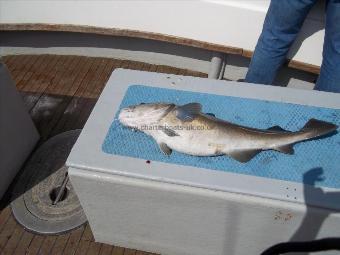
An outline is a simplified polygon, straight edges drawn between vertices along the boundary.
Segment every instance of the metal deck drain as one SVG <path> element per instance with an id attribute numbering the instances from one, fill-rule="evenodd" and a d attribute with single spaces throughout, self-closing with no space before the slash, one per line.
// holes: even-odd
<path id="1" fill-rule="evenodd" d="M 73 130 L 58 135 L 50 139 L 38 149 L 27 163 L 14 188 L 11 206 L 13 214 L 17 221 L 27 229 L 36 233 L 51 234 L 62 233 L 73 229 L 85 223 L 86 217 L 67 175 L 67 169 L 64 165 L 67 158 L 74 144 L 80 133 L 80 130 Z"/>

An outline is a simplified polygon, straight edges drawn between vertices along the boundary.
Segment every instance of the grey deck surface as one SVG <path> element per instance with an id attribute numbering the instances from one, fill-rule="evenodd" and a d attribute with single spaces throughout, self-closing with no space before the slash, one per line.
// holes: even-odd
<path id="1" fill-rule="evenodd" d="M 94 58 L 74 56 L 40 55 L 4 56 L 5 63 L 8 67 L 28 110 L 42 137 L 40 144 L 55 135 L 65 131 L 83 127 L 110 75 L 114 69 L 119 67 L 129 69 L 204 77 L 208 76 L 206 74 L 164 66 L 151 65 L 139 62 L 100 58 Z M 107 245 L 95 242 L 89 225 L 86 225 L 71 232 L 56 236 L 45 236 L 33 234 L 18 225 L 13 217 L 9 206 L 10 200 L 10 187 L 0 204 L 0 254 L 89 254 L 140 255 L 149 253 Z"/>

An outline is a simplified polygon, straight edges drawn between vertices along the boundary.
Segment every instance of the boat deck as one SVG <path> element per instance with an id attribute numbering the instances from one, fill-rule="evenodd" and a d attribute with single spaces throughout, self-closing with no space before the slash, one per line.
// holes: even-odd
<path id="1" fill-rule="evenodd" d="M 69 130 L 78 129 L 83 127 L 110 75 L 115 68 L 122 68 L 155 72 L 203 77 L 207 77 L 207 74 L 172 67 L 155 65 L 139 62 L 113 59 L 76 56 L 44 55 L 16 55 L 3 57 L 4 62 L 8 67 L 29 112 L 41 136 L 40 144 L 55 135 Z M 34 234 L 27 231 L 17 223 L 11 213 L 10 206 L 10 188 L 1 202 L 0 207 L 0 254 L 86 254 L 93 255 L 97 254 L 132 255 L 152 254 L 121 247 L 112 246 L 95 242 L 90 228 L 88 224 L 68 233 L 57 235 L 47 236 Z"/>

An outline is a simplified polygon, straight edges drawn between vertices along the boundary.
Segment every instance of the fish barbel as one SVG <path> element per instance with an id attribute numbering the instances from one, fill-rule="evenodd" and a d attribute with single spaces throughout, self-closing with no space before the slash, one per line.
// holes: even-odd
<path id="1" fill-rule="evenodd" d="M 125 126 L 139 130 L 153 137 L 158 144 L 161 151 L 167 155 L 171 154 L 172 150 L 196 156 L 206 156 L 227 155 L 240 162 L 246 162 L 250 160 L 260 152 L 264 150 L 273 150 L 288 154 L 294 154 L 293 144 L 322 136 L 334 132 L 338 127 L 332 123 L 314 119 L 309 120 L 302 129 L 296 132 L 291 132 L 283 129 L 277 126 L 265 130 L 242 126 L 217 118 L 209 114 L 201 113 L 202 106 L 198 103 L 191 103 L 180 106 L 174 104 L 158 103 L 133 105 L 132 106 L 122 109 L 119 115 L 119 121 Z"/>

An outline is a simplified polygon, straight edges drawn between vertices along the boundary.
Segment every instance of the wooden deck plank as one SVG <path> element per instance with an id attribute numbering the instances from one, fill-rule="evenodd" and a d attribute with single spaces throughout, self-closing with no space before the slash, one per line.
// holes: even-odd
<path id="1" fill-rule="evenodd" d="M 36 63 L 36 65 L 32 65 L 31 69 L 32 73 L 31 77 L 30 75 L 30 81 L 29 79 L 27 83 L 23 84 L 23 87 L 19 89 L 25 91 L 27 86 L 28 88 L 29 86 L 29 91 L 36 91 L 38 86 L 40 86 L 39 81 L 42 75 L 43 77 L 47 74 L 48 68 L 51 63 L 51 58 L 47 55 L 45 55 L 40 58 L 38 58 L 38 60 Z"/>
<path id="2" fill-rule="evenodd" d="M 11 56 L 7 55 L 2 56 L 4 55 L 0 55 L 0 61 L 3 61 L 1 62 L 6 63 L 6 65 L 11 61 L 12 61 L 15 55 Z"/>
<path id="3" fill-rule="evenodd" d="M 29 57 L 24 55 L 25 56 L 15 56 L 16 58 L 12 57 L 14 58 L 7 59 L 7 60 L 5 63 L 7 67 L 10 71 L 13 79 L 17 79 L 20 73 L 20 69 L 24 66 L 25 62 L 29 59 Z"/>
<path id="4" fill-rule="evenodd" d="M 7 207 L 3 209 L 0 214 L 0 233 L 1 233 L 6 223 L 10 217 L 11 216 L 11 212 L 10 207 Z"/>
<path id="5" fill-rule="evenodd" d="M 69 96 L 78 97 L 83 97 L 85 94 L 87 89 L 92 86 L 91 82 L 95 79 L 96 79 L 96 75 L 98 75 L 98 70 L 100 67 L 101 60 L 98 58 L 94 58 L 96 59 L 91 60 L 91 63 L 86 72 L 85 75 L 82 75 L 80 82 L 74 84 L 71 92 L 67 92 L 70 94 L 66 94 Z"/>
<path id="6" fill-rule="evenodd" d="M 148 71 L 151 72 L 156 72 L 157 68 L 157 66 L 156 65 L 152 65 L 150 66 Z"/>
<path id="7" fill-rule="evenodd" d="M 143 71 L 151 72 L 150 71 L 151 67 L 155 65 L 153 65 L 145 63 L 144 64 L 140 70 Z"/>
<path id="8" fill-rule="evenodd" d="M 97 59 L 92 67 L 87 74 L 83 81 L 81 85 L 75 93 L 75 98 L 73 98 L 76 102 L 77 114 L 77 118 L 72 118 L 71 122 L 73 127 L 81 128 L 84 124 L 84 119 L 87 119 L 93 108 L 97 99 L 92 97 L 92 93 L 93 87 L 97 84 L 96 82 L 102 74 L 105 64 Z M 72 102 L 71 104 L 72 106 L 75 102 Z"/>
<path id="9" fill-rule="evenodd" d="M 102 244 L 100 243 L 98 243 L 93 240 L 90 243 L 86 254 L 89 255 L 98 255 L 100 253 L 101 247 Z"/>
<path id="10" fill-rule="evenodd" d="M 130 65 L 132 64 L 129 65 L 129 69 L 136 70 L 142 70 L 143 64 L 145 63 L 139 62 L 129 62 L 134 64 Z"/>
<path id="11" fill-rule="evenodd" d="M 105 64 L 104 62 L 102 68 L 99 68 L 98 71 L 99 76 L 94 78 L 96 79 L 93 82 L 93 87 L 91 88 L 87 88 L 88 90 L 81 96 L 85 98 L 87 99 L 83 101 L 84 103 L 83 107 L 81 109 L 78 120 L 75 125 L 80 127 L 84 125 L 90 114 L 103 88 L 110 74 L 109 71 L 111 68 L 107 61 Z M 95 95 L 96 100 L 91 100 Z"/>
<path id="12" fill-rule="evenodd" d="M 64 93 L 70 90 L 73 84 L 73 83 L 75 76 L 74 74 L 77 73 L 77 70 L 79 66 L 79 62 L 81 61 L 81 58 L 72 56 L 63 56 L 66 58 L 61 68 L 57 70 L 56 76 L 52 82 L 51 86 L 47 87 L 45 93 L 48 94 L 55 94 L 59 95 L 62 91 Z"/>
<path id="13" fill-rule="evenodd" d="M 3 251 L 8 241 L 11 237 L 14 231 L 16 224 L 15 219 L 12 217 L 10 217 L 3 227 L 3 228 L 0 234 L 0 251 Z"/>
<path id="14" fill-rule="evenodd" d="M 2 57 L 2 62 L 3 60 L 9 70 L 12 72 L 16 71 L 15 70 L 15 68 L 13 68 L 13 64 L 14 62 L 16 66 L 17 65 L 19 64 L 17 60 L 17 59 L 19 55 L 15 55 L 11 56 L 8 56 Z M 27 57 L 26 55 L 25 57 Z"/>
<path id="15" fill-rule="evenodd" d="M 127 69 L 128 69 L 131 62 L 132 61 L 124 60 L 123 60 L 121 64 L 120 68 Z"/>
<path id="16" fill-rule="evenodd" d="M 132 249 L 125 248 L 124 251 L 124 255 L 135 255 L 136 254 L 136 250 Z"/>
<path id="17" fill-rule="evenodd" d="M 38 252 L 44 241 L 45 237 L 41 235 L 34 235 L 34 237 L 31 242 L 29 246 L 26 250 L 26 255 L 34 255 L 38 254 Z"/>
<path id="18" fill-rule="evenodd" d="M 177 74 L 201 76 L 206 74 L 170 67 L 153 65 L 141 62 L 103 58 L 95 58 L 76 56 L 26 55 L 22 56 L 9 56 L 3 59 L 17 83 L 17 87 L 28 104 L 26 105 L 33 107 L 30 113 L 43 138 L 43 141 L 54 135 L 64 131 L 83 127 L 110 75 L 115 68 L 120 68 Z M 17 224 L 10 212 L 10 207 L 4 203 L 3 209 L 0 213 L 0 254 L 24 254 L 34 255 L 39 254 L 65 254 L 69 255 L 80 254 L 87 254 L 92 255 L 96 254 L 129 255 L 151 255 L 151 253 L 143 252 L 94 242 L 91 230 L 88 224 L 69 233 L 57 236 L 47 236 L 37 235 L 26 231 Z"/>
<path id="19" fill-rule="evenodd" d="M 95 72 L 96 73 L 93 73 L 91 78 L 88 83 L 86 87 L 84 87 L 84 91 L 82 92 L 82 96 L 86 98 L 98 98 L 99 95 L 92 94 L 94 93 L 95 87 L 97 87 L 100 82 L 101 87 L 103 87 L 103 85 L 101 77 L 104 75 L 105 68 L 109 62 L 109 60 L 105 60 L 107 59 L 103 60 L 100 60 L 97 68 Z"/>
<path id="20" fill-rule="evenodd" d="M 33 69 L 35 65 L 39 65 L 40 61 L 38 60 L 41 59 L 37 56 L 29 56 L 27 59 L 27 61 L 23 67 L 21 71 L 18 75 L 15 75 L 15 73 L 12 73 L 12 76 L 14 80 L 16 83 L 17 89 L 20 91 L 33 74 L 34 73 Z M 18 68 L 15 66 L 13 66 L 13 68 Z"/>
<path id="21" fill-rule="evenodd" d="M 19 242 L 20 242 L 20 245 L 17 245 L 17 246 L 13 254 L 14 255 L 19 255 L 26 254 L 29 247 L 35 235 L 27 231 L 23 231 L 23 234 Z"/>
<path id="22" fill-rule="evenodd" d="M 63 254 L 64 255 L 74 255 L 74 253 L 75 253 L 79 243 L 79 241 L 81 238 L 83 234 L 84 230 L 84 226 L 79 227 L 81 228 L 76 229 L 71 233 L 65 248 Z"/>
<path id="23" fill-rule="evenodd" d="M 124 255 L 124 248 L 122 247 L 115 246 L 112 251 L 112 255 Z"/>
<path id="24" fill-rule="evenodd" d="M 34 92 L 28 91 L 27 92 L 26 88 L 29 88 L 29 90 L 32 90 L 31 86 L 34 86 L 36 77 L 39 76 L 40 72 L 36 71 L 35 69 L 43 69 L 44 67 L 44 60 L 45 62 L 47 58 L 45 55 L 45 57 L 37 58 L 35 61 L 33 56 L 30 61 L 29 66 L 26 71 L 25 69 L 21 70 L 22 77 L 17 82 L 16 80 L 17 87 L 21 93 L 25 105 L 29 112 L 35 104 L 39 98 Z"/>
<path id="25" fill-rule="evenodd" d="M 63 254 L 63 252 L 69 239 L 70 235 L 70 233 L 68 233 L 64 234 L 58 235 L 53 247 L 51 251 L 50 252 L 51 255 L 59 255 Z"/>
<path id="26" fill-rule="evenodd" d="M 22 77 L 24 76 L 27 71 L 28 62 L 29 64 L 31 60 L 32 61 L 34 60 L 29 57 L 31 56 L 23 56 L 19 58 L 19 56 L 18 55 L 19 60 L 14 60 L 14 63 L 12 66 L 11 63 L 6 64 L 8 68 L 12 74 L 12 77 L 16 84 L 21 81 Z M 20 62 L 20 65 L 16 64 L 15 64 L 16 62 Z"/>
<path id="27" fill-rule="evenodd" d="M 42 69 L 35 78 L 35 76 L 31 77 L 36 79 L 29 81 L 26 85 L 22 90 L 24 91 L 28 91 L 34 93 L 42 93 L 53 81 L 53 80 L 57 74 L 58 70 L 58 68 L 62 63 L 62 61 L 65 61 L 65 57 L 59 56 L 54 58 L 50 56 L 45 56 L 45 58 L 43 62 L 41 62 L 42 67 L 40 68 Z"/>
<path id="28" fill-rule="evenodd" d="M 24 68 L 23 72 L 26 72 L 24 76 L 23 76 L 21 80 L 17 81 L 17 86 L 18 90 L 20 90 L 25 91 L 25 87 L 29 87 L 34 86 L 34 82 L 37 76 L 41 73 L 45 66 L 43 65 L 45 64 L 48 57 L 47 55 L 44 55 L 40 57 L 38 56 L 32 56 L 32 60 L 33 60 L 28 68 L 27 71 Z M 37 60 L 34 61 L 34 58 L 35 59 Z"/>
<path id="29" fill-rule="evenodd" d="M 50 86 L 52 86 L 54 78 L 55 78 L 57 72 L 56 68 L 58 65 L 58 61 L 61 61 L 60 57 L 59 59 L 51 60 L 50 58 L 46 57 L 44 62 L 40 64 L 44 66 L 43 68 L 43 72 L 40 73 L 35 76 L 33 74 L 29 80 L 26 85 L 22 90 L 25 93 L 23 98 L 26 105 L 30 112 L 38 102 L 45 90 L 46 89 Z"/>
<path id="30" fill-rule="evenodd" d="M 121 68 L 123 61 L 122 59 L 112 59 L 113 65 L 113 69 L 112 67 L 111 73 L 114 69 L 118 68 Z"/>
<path id="31" fill-rule="evenodd" d="M 73 125 L 78 128 L 80 128 L 83 126 L 91 112 L 97 100 L 97 98 L 93 96 L 93 92 L 96 88 L 97 86 L 101 87 L 99 88 L 100 92 L 104 86 L 104 83 L 97 83 L 100 79 L 100 77 L 105 75 L 104 70 L 106 64 L 102 62 L 102 66 L 98 66 L 97 73 L 98 76 L 88 77 L 84 81 L 85 86 L 81 88 L 77 91 L 75 95 L 78 96 L 74 99 L 77 101 L 77 105 L 78 117 L 73 119 Z M 93 86 L 89 86 L 90 83 Z"/>
<path id="32" fill-rule="evenodd" d="M 39 60 L 38 56 L 28 56 L 27 55 L 21 69 L 20 66 L 13 66 L 13 69 L 19 71 L 18 75 L 15 75 L 15 73 L 12 74 L 14 80 L 18 89 L 21 90 L 23 86 L 24 86 L 26 82 L 34 72 L 33 70 L 33 66 L 36 65 L 38 60 Z"/>
<path id="33" fill-rule="evenodd" d="M 113 246 L 106 244 L 102 244 L 101 249 L 99 255 L 111 255 L 113 248 Z"/>
<path id="34" fill-rule="evenodd" d="M 184 77 L 187 73 L 187 70 L 181 69 L 180 69 L 178 73 L 178 75 L 183 75 Z"/>
<path id="35" fill-rule="evenodd" d="M 58 90 L 64 89 L 65 93 L 67 93 L 68 89 L 72 87 L 71 84 L 73 83 L 69 83 L 67 79 L 62 79 L 61 73 L 56 80 L 48 87 L 46 89 L 42 94 L 39 101 L 36 105 L 32 110 L 32 114 L 33 118 L 37 124 L 38 130 L 41 134 L 42 140 L 46 140 L 49 133 L 56 124 L 60 118 L 64 111 L 70 99 L 60 94 L 61 92 Z M 69 68 L 65 73 L 64 76 L 72 76 L 72 79 L 74 75 L 75 69 L 71 67 L 69 62 L 64 64 Z M 44 112 L 45 116 L 40 115 L 41 110 L 45 111 Z"/>
<path id="36" fill-rule="evenodd" d="M 91 94 L 91 98 L 93 97 L 97 99 L 100 95 L 106 84 L 112 72 L 115 68 L 115 61 L 111 61 L 113 60 L 107 62 L 102 74 L 97 80 L 96 84 L 94 85 L 94 89 Z"/>
<path id="37" fill-rule="evenodd" d="M 75 254 L 78 255 L 82 255 L 86 254 L 88 248 L 92 239 L 93 239 L 93 236 L 89 225 L 87 224 L 84 231 L 78 246 Z"/>
<path id="38" fill-rule="evenodd" d="M 80 128 L 83 126 L 77 127 L 74 123 L 77 121 L 74 119 L 79 118 L 79 112 L 82 106 L 82 101 L 86 99 L 84 99 L 78 95 L 75 94 L 88 73 L 90 69 L 93 64 L 94 63 L 89 60 L 91 59 L 87 59 L 83 66 L 80 67 L 80 71 L 79 74 L 76 79 L 73 87 L 78 88 L 75 91 L 74 88 L 73 88 L 73 92 L 72 92 L 74 96 L 71 98 L 62 116 L 59 120 L 57 124 L 53 129 L 52 131 L 52 135 L 55 135 L 63 131 L 67 131 L 67 130 Z"/>
<path id="39" fill-rule="evenodd" d="M 24 230 L 20 225 L 16 224 L 10 238 L 8 240 L 2 252 L 3 255 L 9 255 L 13 254 L 13 253 L 17 247 L 18 244 L 24 232 Z"/>
<path id="40" fill-rule="evenodd" d="M 65 85 L 62 81 L 66 75 L 68 78 L 69 74 L 73 71 L 73 66 L 72 66 L 77 60 L 77 58 L 72 58 L 68 56 L 63 56 L 60 60 L 62 64 L 55 66 L 57 67 L 49 71 L 46 67 L 45 69 L 45 73 L 46 72 L 52 71 L 52 73 L 48 75 L 51 77 L 51 81 L 46 84 L 38 82 L 40 77 L 37 77 L 35 84 L 35 86 L 31 86 L 30 91 L 31 92 L 35 93 L 41 96 L 44 94 L 57 94 L 56 90 L 61 89 L 63 89 L 63 85 Z"/>
<path id="41" fill-rule="evenodd" d="M 51 131 L 63 114 L 72 97 L 63 95 L 69 93 L 69 90 L 74 89 L 68 82 L 61 82 L 60 77 L 51 84 L 51 88 L 49 88 L 44 92 L 39 101 L 31 113 L 32 117 L 35 122 L 40 133 L 43 141 L 47 139 Z M 72 72 L 73 70 L 63 75 L 67 75 L 72 76 L 71 82 L 78 78 L 79 71 Z M 61 88 L 65 88 L 62 92 Z M 73 85 L 77 87 L 77 84 Z M 58 89 L 57 87 L 61 87 Z"/>
<path id="42" fill-rule="evenodd" d="M 57 237 L 56 235 L 50 235 L 52 236 L 47 236 L 45 237 L 37 254 L 50 254 L 50 252 L 56 241 Z"/>
<path id="43" fill-rule="evenodd" d="M 64 77 L 68 80 L 64 82 L 66 83 L 64 84 L 72 84 L 66 90 L 61 89 L 55 93 L 59 95 L 68 96 L 74 96 L 77 91 L 81 85 L 82 81 L 83 83 L 84 78 L 88 73 L 90 71 L 91 63 L 95 61 L 89 58 L 80 58 L 76 68 L 74 72 L 70 73 L 70 77 Z"/>

